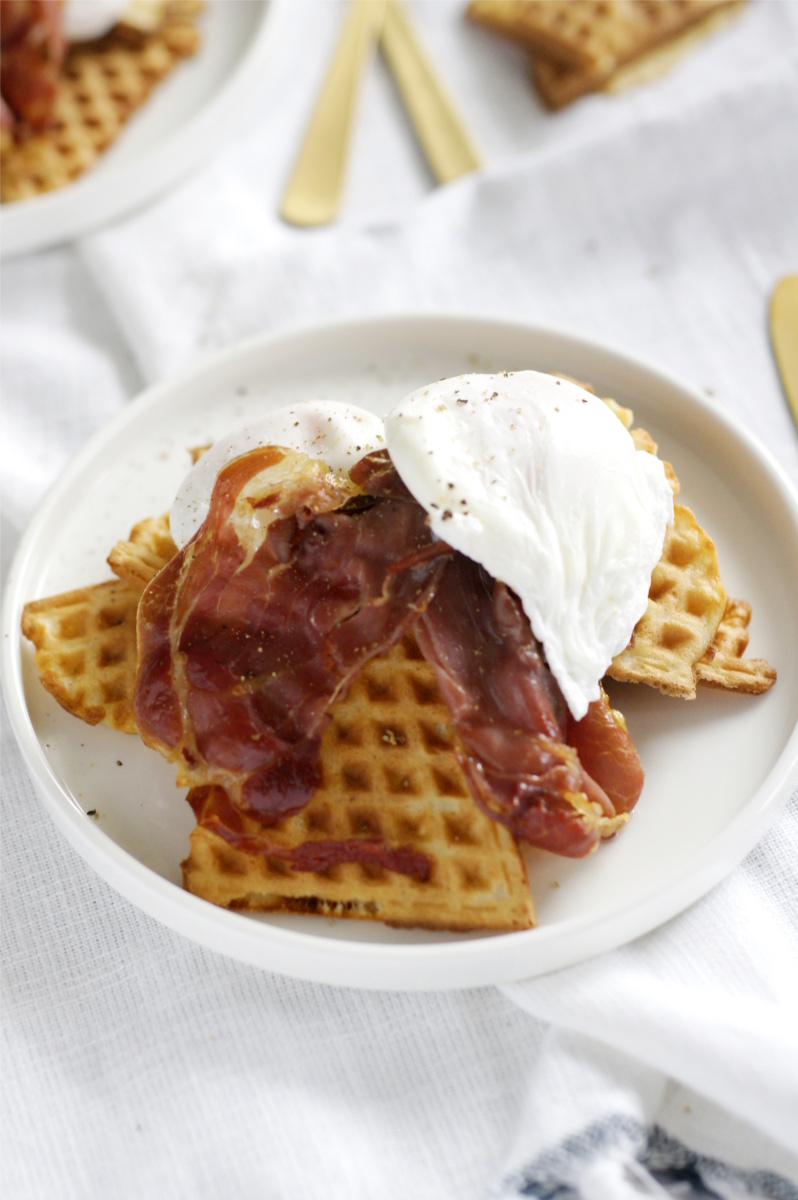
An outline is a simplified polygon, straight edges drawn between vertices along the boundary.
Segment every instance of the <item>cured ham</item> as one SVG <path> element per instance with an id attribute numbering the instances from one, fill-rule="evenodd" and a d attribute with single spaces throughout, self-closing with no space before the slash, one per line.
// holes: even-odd
<path id="1" fill-rule="evenodd" d="M 61 32 L 59 0 L 4 0 L 0 5 L 0 90 L 2 94 L 4 127 L 14 132 L 24 127 L 36 132 L 45 129 L 50 122 L 55 101 L 57 82 L 67 46 Z"/>
<path id="2" fill-rule="evenodd" d="M 319 463 L 294 452 L 267 446 L 234 460 L 219 474 L 208 517 L 197 535 L 148 586 L 139 607 L 139 660 L 134 709 L 143 739 L 180 764 L 180 783 L 222 786 L 241 811 L 268 824 L 296 811 L 308 801 L 319 782 L 318 747 L 329 707 L 365 662 L 397 641 L 429 600 L 451 550 L 433 539 L 422 510 L 408 494 L 385 455 L 375 454 L 360 462 L 349 483 L 325 476 Z"/>
<path id="3" fill-rule="evenodd" d="M 642 788 L 643 773 L 627 731 L 602 697 L 579 723 L 573 722 L 517 597 L 478 565 L 433 536 L 424 509 L 411 497 L 384 451 L 366 456 L 342 479 L 303 454 L 275 447 L 261 447 L 228 463 L 217 479 L 205 524 L 146 589 L 138 609 L 139 663 L 134 708 L 141 737 L 179 765 L 179 782 L 192 788 L 189 797 L 200 821 L 238 848 L 285 858 L 295 870 L 323 869 L 308 863 L 369 862 L 423 878 L 423 864 L 398 848 L 368 837 L 279 851 L 267 828 L 305 806 L 320 783 L 319 748 L 329 709 L 367 661 L 391 647 L 411 626 L 451 713 L 461 765 L 476 803 L 517 838 L 559 854 L 582 857 L 623 823 Z"/>
<path id="4" fill-rule="evenodd" d="M 616 813 L 627 814 L 632 810 L 640 796 L 644 781 L 644 773 L 622 715 L 611 707 L 607 696 L 602 688 L 600 699 L 591 703 L 586 716 L 577 722 L 568 714 L 567 741 L 577 752 L 583 769 L 603 790 L 611 801 Z"/>
<path id="5" fill-rule="evenodd" d="M 567 742 L 568 716 L 564 700 L 544 661 L 520 603 L 504 584 L 494 581 L 481 566 L 458 554 L 447 566 L 432 602 L 417 623 L 416 634 L 422 652 L 434 668 L 461 744 L 460 760 L 476 801 L 490 816 L 508 826 L 516 837 L 544 849 L 575 858 L 584 855 L 618 826 L 616 807 L 605 789 L 585 768 L 574 745 Z M 643 775 L 628 779 L 630 765 L 640 766 L 630 740 L 613 722 L 611 755 L 620 745 L 627 756 L 616 768 L 617 781 L 623 784 L 624 812 L 633 804 L 632 793 Z M 610 727 L 591 711 L 577 726 L 601 757 Z M 603 779 L 610 783 L 610 772 L 602 771 Z M 614 792 L 619 795 L 615 778 L 611 780 Z"/>

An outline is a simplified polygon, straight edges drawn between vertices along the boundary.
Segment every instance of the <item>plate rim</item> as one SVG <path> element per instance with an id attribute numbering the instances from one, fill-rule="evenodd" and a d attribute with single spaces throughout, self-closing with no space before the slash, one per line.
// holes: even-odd
<path id="1" fill-rule="evenodd" d="M 201 141 L 210 142 L 217 149 L 218 130 L 241 103 L 261 67 L 271 54 L 286 11 L 288 0 L 256 0 L 262 7 L 256 34 L 225 81 L 177 130 L 129 161 L 117 164 L 112 173 L 100 177 L 88 172 L 67 186 L 0 207 L 0 258 L 10 260 L 85 237 L 128 215 L 162 195 L 198 166 L 197 157 L 187 146 Z M 49 217 L 52 223 L 49 229 L 41 231 L 41 222 Z M 98 206 L 102 211 L 96 218 L 87 214 Z M 157 176 L 155 185 L 147 181 L 148 172 Z"/>
<path id="2" fill-rule="evenodd" d="M 476 312 L 440 311 L 342 317 L 322 322 L 299 322 L 237 341 L 146 387 L 88 439 L 42 497 L 15 552 L 3 594 L 1 675 L 11 725 L 38 797 L 62 833 L 92 869 L 116 891 L 160 923 L 204 946 L 255 966 L 305 980 L 367 990 L 443 990 L 509 982 L 579 963 L 642 936 L 687 909 L 722 880 L 757 843 L 788 801 L 798 781 L 798 722 L 766 777 L 722 831 L 692 855 L 670 878 L 637 901 L 632 911 L 588 921 L 573 916 L 557 923 L 557 934 L 571 935 L 572 952 L 564 957 L 545 928 L 475 939 L 425 944 L 385 944 L 334 939 L 254 921 L 250 916 L 217 908 L 188 893 L 146 866 L 97 827 L 74 802 L 44 756 L 25 702 L 19 621 L 25 570 L 47 520 L 86 463 L 94 460 L 100 447 L 176 391 L 225 373 L 232 363 L 254 361 L 274 347 L 355 329 L 387 333 L 421 324 L 443 331 L 469 326 L 562 343 L 654 376 L 741 442 L 767 474 L 798 534 L 798 492 L 769 450 L 738 419 L 692 385 L 642 355 L 563 326 L 547 325 Z M 379 982 L 352 981 L 350 968 L 366 955 L 372 961 L 371 977 L 383 974 Z M 537 942 L 537 963 L 520 963 L 530 938 Z M 264 962 L 261 951 L 266 942 L 277 948 L 276 961 Z M 662 913 L 664 899 L 679 895 Z M 435 961 L 446 965 L 442 981 Z"/>

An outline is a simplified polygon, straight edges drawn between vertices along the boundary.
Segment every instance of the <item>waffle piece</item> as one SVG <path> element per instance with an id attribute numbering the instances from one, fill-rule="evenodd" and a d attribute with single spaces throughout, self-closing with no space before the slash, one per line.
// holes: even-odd
<path id="1" fill-rule="evenodd" d="M 776 671 L 764 660 L 742 658 L 748 643 L 747 627 L 752 613 L 748 602 L 726 599 L 719 572 L 715 547 L 688 508 L 674 505 L 674 526 L 667 533 L 660 562 L 653 572 L 647 611 L 636 627 L 628 648 L 614 660 L 607 674 L 619 680 L 647 683 L 670 695 L 694 698 L 697 683 L 756 694 L 766 691 L 776 680 Z M 632 427 L 633 413 L 610 400 L 604 399 L 629 430 L 636 448 L 657 455 L 658 446 L 644 428 Z M 680 493 L 680 484 L 670 463 L 662 460 L 674 497 Z"/>
<path id="2" fill-rule="evenodd" d="M 412 635 L 385 655 L 366 664 L 345 698 L 334 705 L 321 748 L 323 783 L 304 810 L 266 830 L 253 821 L 244 821 L 247 831 L 290 849 L 311 842 L 380 837 L 393 846 L 411 846 L 431 859 L 432 869 L 427 882 L 370 865 L 346 863 L 318 872 L 293 870 L 284 860 L 240 851 L 200 823 L 192 833 L 190 855 L 182 865 L 186 889 L 220 906 L 253 911 L 290 911 L 381 920 L 389 924 L 452 930 L 510 930 L 533 926 L 534 910 L 523 857 L 509 832 L 477 809 L 454 753 L 449 712 L 438 690 L 433 670 L 423 658 Z"/>
<path id="3" fill-rule="evenodd" d="M 729 7 L 735 0 L 473 0 L 466 12 L 472 19 L 524 45 L 545 60 L 582 71 L 602 72 L 606 78 L 621 66 L 673 38 L 692 25 L 707 18 L 721 8 Z"/>
<path id="4" fill-rule="evenodd" d="M 513 41 L 520 43 L 530 50 L 560 64 L 585 69 L 596 66 L 607 54 L 608 26 L 615 32 L 615 22 L 608 21 L 610 10 L 628 6 L 610 2 L 604 4 L 594 3 L 590 0 L 472 0 L 466 11 L 470 19 Z"/>
<path id="5" fill-rule="evenodd" d="M 674 508 L 674 523 L 667 531 L 661 559 L 653 571 L 647 609 L 635 627 L 629 647 L 614 659 L 607 673 L 617 681 L 646 683 L 671 696 L 694 699 L 696 684 L 695 665 L 711 645 L 725 608 L 726 597 L 718 568 L 715 546 L 687 507 L 676 504 Z"/>
<path id="6" fill-rule="evenodd" d="M 69 712 L 91 725 L 103 722 L 122 732 L 136 733 L 132 709 L 132 700 L 136 669 L 136 615 L 142 587 L 114 579 L 104 583 L 28 603 L 23 610 L 22 631 L 35 645 L 35 664 L 43 686 Z"/>
<path id="7" fill-rule="evenodd" d="M 471 19 L 533 51 L 532 78 L 543 100 L 551 108 L 557 109 L 588 93 L 606 87 L 627 68 L 664 51 L 699 26 L 707 28 L 720 11 L 740 7 L 739 0 L 473 0 L 466 12 Z"/>
<path id="8" fill-rule="evenodd" d="M 19 140 L 5 139 L 2 146 L 0 197 L 3 202 L 17 201 L 64 186 L 86 171 L 114 141 L 131 115 L 144 103 L 154 88 L 185 58 L 195 53 L 200 40 L 195 21 L 202 7 L 201 0 L 170 0 L 159 7 L 163 9 L 160 25 L 151 33 L 131 24 L 122 24 L 98 41 L 74 44 L 68 51 L 59 82 L 51 127 L 42 133 L 24 136 Z"/>
<path id="9" fill-rule="evenodd" d="M 764 659 L 747 659 L 743 657 L 749 638 L 747 629 L 751 615 L 751 607 L 747 602 L 728 598 L 724 613 L 712 643 L 696 665 L 697 680 L 703 684 L 750 694 L 760 694 L 766 691 L 775 683 L 777 676 L 775 669 Z"/>
<path id="10" fill-rule="evenodd" d="M 654 79 L 669 69 L 681 55 L 741 5 L 733 0 L 687 0 L 682 5 L 680 0 L 627 0 L 623 7 L 637 14 L 637 21 L 629 23 L 627 32 L 630 36 L 621 40 L 603 60 L 584 66 L 570 66 L 547 57 L 537 56 L 532 60 L 531 73 L 534 85 L 547 107 L 556 110 L 587 94 L 601 90 L 614 91 Z M 568 8 L 579 0 L 568 0 Z"/>
<path id="11" fill-rule="evenodd" d="M 106 560 L 117 577 L 142 590 L 176 553 L 177 549 L 169 531 L 168 515 L 157 518 L 147 518 L 134 526 L 129 539 L 116 544 Z"/>

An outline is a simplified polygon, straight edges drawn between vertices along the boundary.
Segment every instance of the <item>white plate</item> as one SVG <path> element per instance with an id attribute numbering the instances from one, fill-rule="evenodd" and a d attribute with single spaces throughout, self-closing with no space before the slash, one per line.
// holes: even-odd
<path id="1" fill-rule="evenodd" d="M 283 0 L 207 0 L 201 20 L 202 44 L 195 57 L 186 60 L 156 88 L 145 105 L 133 115 L 116 141 L 91 170 L 66 187 L 30 199 L 2 205 L 2 256 L 20 255 L 82 236 L 150 201 L 204 161 L 223 141 L 236 112 L 253 90 L 271 52 Z"/>
<path id="2" fill-rule="evenodd" d="M 417 990 L 482 985 L 542 973 L 592 956 L 649 931 L 703 895 L 754 845 L 798 780 L 798 633 L 793 602 L 798 592 L 798 498 L 771 459 L 740 427 L 689 387 L 628 355 L 568 334 L 477 318 L 401 317 L 294 331 L 242 344 L 141 396 L 85 447 L 42 504 L 18 551 L 6 592 L 2 671 L 12 722 L 39 795 L 57 825 L 92 867 L 139 907 L 190 938 L 248 963 L 314 981 L 363 987 Z M 188 466 L 187 447 L 203 443 L 271 407 L 318 396 L 349 401 L 382 413 L 403 394 L 429 380 L 465 371 L 523 368 L 564 371 L 629 405 L 678 470 L 684 498 L 716 540 L 726 587 L 753 603 L 750 652 L 777 664 L 780 680 L 766 696 L 747 697 L 704 690 L 694 702 L 675 701 L 645 688 L 618 687 L 613 697 L 624 712 L 648 777 L 642 798 L 625 831 L 587 860 L 571 861 L 538 852 L 529 855 L 540 926 L 533 931 L 487 937 L 391 930 L 379 924 L 295 916 L 254 917 L 218 909 L 181 890 L 179 862 L 186 855 L 193 816 L 175 788 L 173 768 L 137 740 L 103 727 L 91 729 L 62 711 L 38 684 L 30 650 L 18 631 L 24 601 L 106 578 L 105 556 L 139 518 L 166 511 Z"/>

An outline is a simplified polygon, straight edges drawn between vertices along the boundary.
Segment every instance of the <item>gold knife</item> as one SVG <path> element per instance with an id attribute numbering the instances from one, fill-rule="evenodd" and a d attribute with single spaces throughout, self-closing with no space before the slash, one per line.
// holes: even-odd
<path id="1" fill-rule="evenodd" d="M 380 38 L 380 48 L 393 76 L 423 152 L 438 183 L 446 183 L 481 166 L 480 157 L 418 42 L 398 0 L 387 0 Z"/>
<path id="2" fill-rule="evenodd" d="M 384 15 L 384 0 L 353 0 L 335 53 L 320 93 L 297 160 L 281 203 L 280 214 L 289 223 L 302 226 L 314 226 L 329 223 L 337 215 L 342 193 L 350 134 L 360 80 L 375 51 Z"/>
<path id="3" fill-rule="evenodd" d="M 784 277 L 776 286 L 771 297 L 770 312 L 770 331 L 773 350 L 785 394 L 795 420 L 798 425 L 798 274 Z"/>

